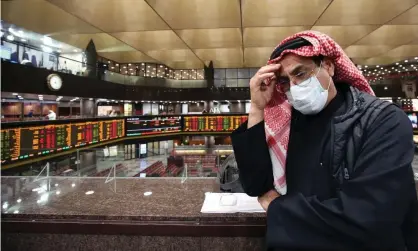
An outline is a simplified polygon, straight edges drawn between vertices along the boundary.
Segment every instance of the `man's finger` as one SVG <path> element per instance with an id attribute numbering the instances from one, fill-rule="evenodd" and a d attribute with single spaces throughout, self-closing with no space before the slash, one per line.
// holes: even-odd
<path id="1" fill-rule="evenodd" d="M 265 85 L 265 82 L 264 81 L 269 78 L 271 78 L 275 76 L 275 73 L 273 72 L 269 72 L 267 73 L 261 74 L 257 76 L 257 77 L 259 81 L 256 82 L 259 83 L 260 86 L 263 82 Z"/>
<path id="2" fill-rule="evenodd" d="M 270 72 L 275 72 L 279 70 L 281 66 L 280 64 L 275 64 L 273 65 L 268 65 L 261 68 L 259 70 L 257 73 L 258 75 Z"/>

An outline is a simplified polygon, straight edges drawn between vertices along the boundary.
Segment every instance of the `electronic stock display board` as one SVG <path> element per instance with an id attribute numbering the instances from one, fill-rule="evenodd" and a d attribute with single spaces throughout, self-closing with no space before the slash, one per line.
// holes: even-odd
<path id="1" fill-rule="evenodd" d="M 6 129 L 1 130 L 1 162 L 5 163 L 9 162 L 61 151 L 73 148 L 123 137 L 125 136 L 125 126 L 123 118 L 113 120 L 94 121 L 84 122 L 78 122 L 62 124 L 41 125 Z"/>
<path id="2" fill-rule="evenodd" d="M 126 119 L 126 136 L 132 136 L 151 135 L 171 133 L 176 132 L 180 132 L 182 128 L 181 125 L 181 116 L 164 116 L 152 117 L 142 116 L 140 117 L 130 117 Z"/>
<path id="3" fill-rule="evenodd" d="M 75 121 L 58 123 L 43 125 L 15 127 L 1 130 L 1 162 L 2 164 L 28 158 L 35 157 L 58 152 L 74 148 L 97 143 L 128 136 L 142 136 L 163 134 L 167 134 L 177 132 L 231 132 L 237 128 L 248 119 L 248 115 L 166 115 L 164 116 L 149 116 L 127 117 L 123 119 L 103 120 L 82 122 Z"/>
<path id="4" fill-rule="evenodd" d="M 184 116 L 184 131 L 195 132 L 228 132 L 232 131 L 236 129 L 249 118 L 247 115 L 230 115 L 208 116 L 202 116 Z"/>

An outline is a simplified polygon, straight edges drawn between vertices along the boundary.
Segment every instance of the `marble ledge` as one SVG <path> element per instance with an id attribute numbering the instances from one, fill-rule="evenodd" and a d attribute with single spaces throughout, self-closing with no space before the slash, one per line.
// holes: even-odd
<path id="1" fill-rule="evenodd" d="M 214 178 L 191 178 L 182 183 L 180 179 L 172 178 L 168 179 L 154 178 L 120 178 L 106 183 L 104 178 L 67 178 L 58 177 L 36 181 L 32 178 L 16 177 L 2 177 L 2 186 L 7 187 L 8 193 L 2 195 L 2 204 L 9 203 L 9 210 L 2 210 L 2 219 L 8 221 L 28 221 L 32 222 L 61 221 L 89 222 L 94 221 L 119 222 L 163 223 L 184 224 L 216 224 L 252 225 L 265 226 L 265 214 L 260 213 L 252 214 L 201 214 L 200 210 L 204 199 L 205 192 L 219 192 L 219 185 Z M 44 187 L 48 191 L 42 191 Z"/>

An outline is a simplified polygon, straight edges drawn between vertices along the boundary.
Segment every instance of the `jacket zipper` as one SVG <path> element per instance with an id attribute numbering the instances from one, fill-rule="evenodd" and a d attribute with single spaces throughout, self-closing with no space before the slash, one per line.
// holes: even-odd
<path id="1" fill-rule="evenodd" d="M 344 179 L 347 180 L 349 179 L 349 173 L 347 168 L 345 166 L 344 169 Z"/>
<path id="2" fill-rule="evenodd" d="M 329 160 L 332 173 L 332 176 L 334 176 L 334 166 L 333 164 L 334 156 L 333 152 L 334 153 L 334 121 L 335 120 L 331 119 L 331 123 L 330 128 L 331 128 L 330 143 L 330 160 Z"/>

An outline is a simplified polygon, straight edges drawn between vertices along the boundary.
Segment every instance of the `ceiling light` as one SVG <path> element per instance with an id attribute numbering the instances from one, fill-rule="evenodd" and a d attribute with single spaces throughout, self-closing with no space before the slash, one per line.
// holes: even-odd
<path id="1" fill-rule="evenodd" d="M 13 35 L 9 35 L 6 37 L 9 41 L 13 41 L 14 40 L 14 36 Z"/>
<path id="2" fill-rule="evenodd" d="M 403 61 L 406 62 L 408 62 L 408 60 Z"/>
<path id="3" fill-rule="evenodd" d="M 89 195 L 94 194 L 94 191 L 92 190 L 88 191 L 84 194 Z"/>
<path id="4" fill-rule="evenodd" d="M 78 52 L 78 50 L 76 49 L 72 50 L 75 52 Z"/>
<path id="5" fill-rule="evenodd" d="M 27 40 L 22 38 L 21 40 L 22 42 L 26 42 Z"/>
<path id="6" fill-rule="evenodd" d="M 15 96 L 19 94 L 17 93 L 12 93 L 12 95 L 16 95 Z"/>
<path id="7" fill-rule="evenodd" d="M 119 66 L 118 62 L 117 64 L 114 65 Z"/>
<path id="8" fill-rule="evenodd" d="M 396 65 L 399 65 L 399 63 L 396 63 Z"/>
<path id="9" fill-rule="evenodd" d="M 365 68 L 368 68 L 367 64 L 366 66 L 365 64 Z"/>

